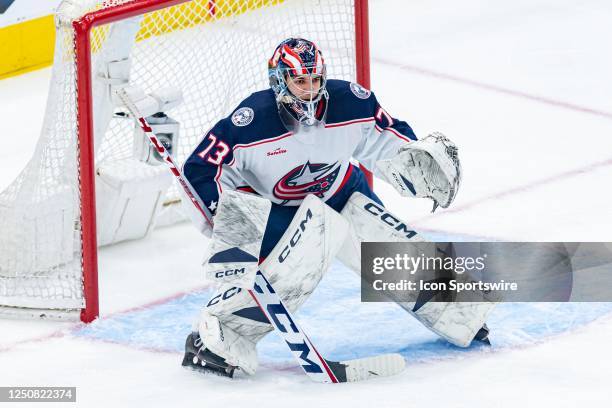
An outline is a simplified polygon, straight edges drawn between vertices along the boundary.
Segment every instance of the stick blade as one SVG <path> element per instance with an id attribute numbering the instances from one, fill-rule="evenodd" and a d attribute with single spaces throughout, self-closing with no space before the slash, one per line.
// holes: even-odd
<path id="1" fill-rule="evenodd" d="M 358 359 L 337 362 L 331 361 L 326 361 L 339 382 L 354 382 L 396 375 L 403 371 L 406 365 L 404 358 L 400 354 L 394 353 Z"/>

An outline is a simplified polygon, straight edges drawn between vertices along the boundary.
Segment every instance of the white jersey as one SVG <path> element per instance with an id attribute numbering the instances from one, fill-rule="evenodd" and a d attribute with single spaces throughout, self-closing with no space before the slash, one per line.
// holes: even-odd
<path id="1" fill-rule="evenodd" d="M 376 160 L 393 157 L 402 145 L 417 139 L 408 123 L 393 118 L 379 105 L 374 94 L 357 84 L 338 80 L 329 80 L 326 85 L 329 95 L 325 123 L 317 126 L 301 126 L 295 131 L 289 131 L 281 120 L 273 91 L 269 89 L 255 93 L 246 99 L 227 117 L 218 122 L 205 136 L 184 165 L 185 175 L 209 208 L 214 211 L 219 196 L 224 189 L 253 191 L 279 205 L 298 206 L 307 194 L 314 194 L 325 201 L 342 189 L 352 168 L 350 159 L 355 159 L 368 169 L 375 170 Z"/>

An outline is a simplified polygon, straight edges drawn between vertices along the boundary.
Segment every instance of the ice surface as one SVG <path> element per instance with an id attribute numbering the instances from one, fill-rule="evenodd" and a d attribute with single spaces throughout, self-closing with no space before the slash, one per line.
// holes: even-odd
<path id="1" fill-rule="evenodd" d="M 256 376 L 235 381 L 190 372 L 180 368 L 181 347 L 195 313 L 209 293 L 199 268 L 206 242 L 187 224 L 157 231 L 145 241 L 120 244 L 100 251 L 102 319 L 89 326 L 49 322 L 0 321 L 0 385 L 40 385 L 77 386 L 77 406 L 237 406 L 259 403 L 269 406 L 341 406 L 564 407 L 609 403 L 607 392 L 612 369 L 609 341 L 612 336 L 611 304 L 512 304 L 499 306 L 490 318 L 494 347 L 463 350 L 444 344 L 393 304 L 360 304 L 357 279 L 337 263 L 299 313 L 300 321 L 321 351 L 333 358 L 353 358 L 385 351 L 401 352 L 409 362 L 404 374 L 367 383 L 326 386 L 312 384 L 295 368 L 287 351 L 272 332 L 259 346 L 262 366 Z M 430 202 L 403 200 L 388 186 L 378 181 L 377 191 L 390 209 L 436 240 L 612 241 L 612 210 L 609 186 L 612 180 L 612 59 L 610 52 L 612 5 L 609 1 L 525 0 L 506 2 L 432 0 L 428 1 L 370 0 L 372 87 L 384 107 L 394 116 L 408 121 L 420 137 L 439 129 L 458 144 L 465 177 L 454 206 L 430 215 Z M 10 183 L 30 157 L 40 129 L 50 71 L 44 70 L 0 81 L 1 189 Z"/>

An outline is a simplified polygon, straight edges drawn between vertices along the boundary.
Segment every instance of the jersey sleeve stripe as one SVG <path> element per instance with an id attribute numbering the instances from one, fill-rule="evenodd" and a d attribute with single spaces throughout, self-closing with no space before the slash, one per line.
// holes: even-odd
<path id="1" fill-rule="evenodd" d="M 383 129 L 381 128 L 377 125 L 375 125 L 376 130 L 380 133 L 384 131 L 388 131 L 390 132 L 397 137 L 407 142 L 412 142 L 412 138 L 411 140 L 408 136 L 403 135 L 396 130 L 390 127 L 387 127 Z"/>

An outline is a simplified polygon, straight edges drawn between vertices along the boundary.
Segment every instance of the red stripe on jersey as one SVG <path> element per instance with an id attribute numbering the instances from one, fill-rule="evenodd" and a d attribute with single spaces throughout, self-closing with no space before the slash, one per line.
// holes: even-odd
<path id="1" fill-rule="evenodd" d="M 264 140 L 247 144 L 238 144 L 234 146 L 234 151 L 241 148 L 247 148 L 252 147 L 263 144 L 268 143 L 274 142 L 285 138 L 293 135 L 295 133 L 291 132 L 289 132 L 280 136 L 269 139 Z"/>
<path id="2" fill-rule="evenodd" d="M 238 187 L 237 190 L 252 193 L 256 193 L 256 192 L 252 187 L 248 186 L 241 186 L 243 187 Z"/>
<path id="3" fill-rule="evenodd" d="M 278 141 L 290 136 L 291 136 L 295 133 L 292 132 L 288 132 L 280 136 L 248 144 L 238 144 L 234 146 L 233 151 L 234 149 L 234 154 L 232 159 L 228 165 L 231 167 L 235 164 L 236 156 L 236 152 L 238 149 L 254 147 L 260 145 L 264 144 Z"/>
<path id="4" fill-rule="evenodd" d="M 340 185 L 334 193 L 333 195 L 336 195 L 339 191 L 343 190 L 342 189 L 350 178 L 351 175 L 354 167 L 352 164 L 349 164 L 349 166 L 343 179 Z"/>
<path id="5" fill-rule="evenodd" d="M 335 127 L 346 126 L 357 123 L 363 123 L 375 121 L 376 120 L 372 117 L 369 118 L 357 119 L 349 121 L 341 122 L 331 124 L 327 124 L 326 123 L 325 128 L 331 128 Z"/>
<path id="6" fill-rule="evenodd" d="M 396 130 L 392 128 L 388 127 L 383 129 L 381 128 L 377 125 L 375 125 L 376 130 L 381 133 L 386 130 L 390 132 L 397 137 L 407 142 L 412 142 L 413 140 L 404 135 L 403 135 Z"/>

